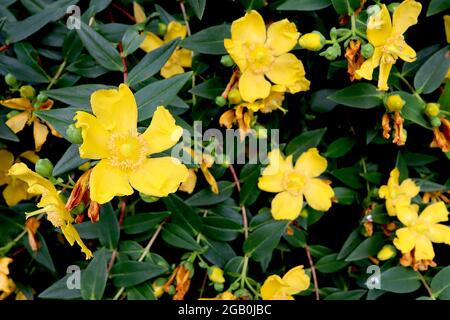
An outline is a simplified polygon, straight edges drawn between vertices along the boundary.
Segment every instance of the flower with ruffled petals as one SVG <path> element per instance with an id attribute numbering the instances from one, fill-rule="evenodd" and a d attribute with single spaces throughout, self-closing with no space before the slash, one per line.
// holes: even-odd
<path id="1" fill-rule="evenodd" d="M 305 77 L 305 71 L 302 62 L 294 55 L 288 52 L 294 48 L 300 34 L 294 24 L 285 19 L 272 23 L 267 30 L 263 19 L 259 13 L 253 10 L 243 17 L 233 22 L 231 28 L 231 39 L 224 39 L 224 46 L 241 71 L 239 82 L 239 89 L 242 99 L 248 102 L 253 102 L 258 99 L 263 99 L 269 96 L 272 82 L 283 87 L 284 91 L 292 93 L 309 90 L 310 83 Z"/>
<path id="2" fill-rule="evenodd" d="M 164 197 L 176 191 L 181 183 L 188 178 L 188 169 L 177 159 L 169 156 L 159 157 L 147 157 L 150 155 L 162 152 L 174 146 L 182 135 L 183 129 L 175 124 L 175 120 L 168 110 L 161 106 L 157 107 L 149 127 L 141 135 L 137 130 L 138 111 L 134 96 L 128 86 L 121 84 L 118 89 L 98 90 L 91 95 L 91 105 L 94 115 L 83 111 L 77 112 L 75 118 L 77 128 L 81 128 L 83 141 L 79 149 L 81 158 L 101 160 L 93 169 L 89 179 L 91 200 L 103 204 L 109 201 L 115 196 L 132 195 L 133 188 L 144 194 L 157 197 Z"/>
<path id="3" fill-rule="evenodd" d="M 0 257 L 0 300 L 4 300 L 5 299 L 12 293 L 13 293 L 16 288 L 16 286 L 14 282 L 9 276 L 10 271 L 9 270 L 9 264 L 14 260 L 8 257 Z"/>
<path id="4" fill-rule="evenodd" d="M 412 179 L 405 179 L 400 185 L 399 180 L 400 173 L 397 167 L 391 171 L 389 179 L 387 185 L 380 186 L 379 193 L 379 197 L 386 200 L 386 208 L 389 215 L 393 216 L 397 215 L 397 209 L 402 206 L 406 206 L 410 205 L 412 199 L 419 193 L 420 189 L 415 183 Z"/>
<path id="5" fill-rule="evenodd" d="M 310 278 L 305 272 L 302 265 L 290 269 L 282 278 L 277 275 L 272 275 L 267 278 L 261 288 L 261 296 L 263 300 L 294 300 L 294 297 L 292 295 L 296 294 L 309 288 L 310 284 Z"/>
<path id="6" fill-rule="evenodd" d="M 292 154 L 285 159 L 279 149 L 271 151 L 268 156 L 270 163 L 264 170 L 258 182 L 258 187 L 264 191 L 277 193 L 271 204 L 271 210 L 273 218 L 277 220 L 295 220 L 299 215 L 303 206 L 303 197 L 305 197 L 309 206 L 316 210 L 323 211 L 328 211 L 332 204 L 331 201 L 334 196 L 334 191 L 326 182 L 318 178 L 327 169 L 327 160 L 320 156 L 316 148 L 311 148 L 299 157 L 294 166 L 292 160 Z"/>
<path id="7" fill-rule="evenodd" d="M 421 11 L 422 5 L 414 0 L 405 0 L 394 11 L 392 21 L 387 8 L 383 3 L 380 11 L 370 17 L 367 26 L 367 39 L 375 48 L 373 55 L 361 65 L 360 69 L 356 71 L 357 77 L 372 80 L 372 74 L 374 69 L 379 66 L 378 89 L 385 91 L 389 88 L 387 83 L 390 71 L 395 62 L 399 58 L 407 62 L 412 62 L 416 60 L 416 52 L 405 41 L 403 35 L 408 28 L 417 23 L 417 19 Z"/>

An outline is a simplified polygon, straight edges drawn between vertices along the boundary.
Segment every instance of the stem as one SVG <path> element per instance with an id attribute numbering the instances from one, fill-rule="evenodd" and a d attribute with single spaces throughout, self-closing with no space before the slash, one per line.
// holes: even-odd
<path id="1" fill-rule="evenodd" d="M 184 0 L 182 0 L 178 3 L 180 3 L 180 8 L 182 12 L 183 17 L 187 30 L 187 35 L 190 36 L 191 36 L 191 32 L 186 11 L 184 4 Z M 195 77 L 195 73 L 193 73 L 192 78 L 192 87 L 195 87 L 195 82 L 196 84 Z M 195 105 L 196 103 L 196 98 L 195 94 L 192 94 L 192 104 Z M 192 59 L 194 55 L 194 54 L 193 50 L 192 52 L 191 50 Z"/>
<path id="2" fill-rule="evenodd" d="M 313 277 L 314 287 L 316 298 L 316 300 L 320 300 L 319 288 L 318 284 L 317 277 L 315 269 L 313 260 L 310 253 L 309 247 L 306 243 L 305 245 L 305 249 L 308 259 L 311 268 L 311 272 Z"/>
<path id="3" fill-rule="evenodd" d="M 356 35 L 356 18 L 354 14 L 352 14 L 351 17 L 351 26 L 352 36 L 355 37 Z"/>
<path id="4" fill-rule="evenodd" d="M 5 51 L 9 49 L 11 46 L 11 44 L 6 44 L 0 47 L 0 53 Z"/>
<path id="5" fill-rule="evenodd" d="M 432 300 L 436 300 L 436 298 L 433 293 L 431 289 L 423 275 L 418 271 L 417 272 L 418 274 L 420 279 L 427 291 L 429 295 Z"/>
<path id="6" fill-rule="evenodd" d="M 243 226 L 245 238 L 246 240 L 248 237 L 248 222 L 247 217 L 246 210 L 244 205 L 242 205 L 241 208 L 243 224 Z M 240 182 L 233 165 L 231 164 L 230 163 L 229 168 L 231 173 L 237 189 L 239 193 L 241 190 Z"/>
<path id="7" fill-rule="evenodd" d="M 202 298 L 204 291 L 207 281 L 208 275 L 208 271 L 206 270 L 204 278 L 202 284 L 200 291 L 199 299 L 200 298 Z"/>
<path id="8" fill-rule="evenodd" d="M 400 80 L 402 80 L 404 84 L 405 84 L 415 97 L 419 99 L 421 102 L 425 103 L 425 102 L 419 94 L 409 82 L 402 74 L 398 73 L 396 73 L 396 74 Z"/>
<path id="9" fill-rule="evenodd" d="M 123 53 L 123 47 L 121 42 L 118 43 L 118 48 L 120 53 L 121 61 L 122 59 L 123 71 L 123 82 L 125 83 L 127 82 L 128 72 L 126 60 L 126 56 Z"/>
<path id="10" fill-rule="evenodd" d="M 47 90 L 48 90 L 57 82 L 63 71 L 68 61 L 64 60 L 63 61 L 59 67 L 55 75 L 51 80 L 50 84 L 48 85 Z"/>
<path id="11" fill-rule="evenodd" d="M 120 12 L 129 19 L 133 22 L 135 23 L 136 22 L 135 18 L 131 15 L 123 8 L 117 4 L 113 2 L 112 4 L 111 4 L 113 8 L 114 8 Z"/>
<path id="12" fill-rule="evenodd" d="M 244 261 L 242 269 L 240 278 L 241 282 L 241 288 L 244 288 L 246 280 L 246 276 L 248 267 L 249 258 L 246 254 L 244 257 Z"/>
<path id="13" fill-rule="evenodd" d="M 107 268 L 107 272 L 108 274 L 111 270 L 114 264 L 115 260 L 117 256 L 117 250 L 113 250 L 112 255 L 108 264 Z"/>
<path id="14" fill-rule="evenodd" d="M 127 199 L 126 197 L 122 199 L 121 203 L 120 212 L 119 221 L 119 225 L 122 225 L 124 219 L 126 206 Z"/>
<path id="15" fill-rule="evenodd" d="M 364 158 L 362 158 L 361 161 L 362 166 L 364 174 L 367 174 L 367 168 L 366 163 Z M 367 180 L 368 179 L 364 179 L 366 180 L 366 181 L 366 186 L 368 197 L 370 193 L 370 189 L 369 182 Z"/>
<path id="16" fill-rule="evenodd" d="M 233 165 L 231 164 L 230 163 L 229 168 L 231 173 L 233 177 L 233 179 L 235 183 L 236 187 L 239 193 L 241 190 L 240 182 L 239 180 Z"/>

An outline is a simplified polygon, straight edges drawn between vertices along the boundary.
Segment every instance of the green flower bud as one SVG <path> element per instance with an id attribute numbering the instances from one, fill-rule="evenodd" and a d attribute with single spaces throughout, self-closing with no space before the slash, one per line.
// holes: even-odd
<path id="1" fill-rule="evenodd" d="M 174 295 L 176 291 L 174 286 L 172 284 L 169 288 L 168 293 L 170 295 Z"/>
<path id="2" fill-rule="evenodd" d="M 232 104 L 237 104 L 241 102 L 242 101 L 240 93 L 238 89 L 233 89 L 229 92 L 228 97 L 228 101 Z"/>
<path id="3" fill-rule="evenodd" d="M 224 285 L 221 283 L 214 283 L 214 289 L 218 292 L 222 292 L 224 288 Z"/>
<path id="4" fill-rule="evenodd" d="M 167 25 L 164 23 L 158 23 L 158 34 L 162 36 L 164 36 L 166 34 L 167 30 Z"/>
<path id="5" fill-rule="evenodd" d="M 431 123 L 432 127 L 440 127 L 441 125 L 441 121 L 438 117 L 435 117 L 431 118 Z"/>
<path id="6" fill-rule="evenodd" d="M 49 159 L 45 158 L 44 159 L 40 159 L 36 162 L 35 166 L 35 172 L 42 176 L 48 178 L 52 177 L 53 169 L 53 165 Z"/>
<path id="7" fill-rule="evenodd" d="M 425 108 L 425 112 L 427 116 L 431 117 L 435 117 L 439 115 L 440 111 L 440 105 L 437 103 L 427 103 Z"/>
<path id="8" fill-rule="evenodd" d="M 404 105 L 405 105 L 405 101 L 402 99 L 400 95 L 396 94 L 395 95 L 391 95 L 387 98 L 386 102 L 386 106 L 389 112 L 394 112 L 401 111 Z"/>
<path id="9" fill-rule="evenodd" d="M 222 96 L 218 96 L 215 98 L 215 102 L 217 106 L 222 107 L 226 105 L 227 104 L 227 100 Z"/>
<path id="10" fill-rule="evenodd" d="M 374 51 L 374 46 L 372 45 L 373 44 L 367 43 L 363 45 L 362 45 L 361 49 L 361 53 L 362 55 L 365 59 L 369 59 L 373 55 Z"/>
<path id="11" fill-rule="evenodd" d="M 21 86 L 20 91 L 20 93 L 21 97 L 31 99 L 35 96 L 35 90 L 32 86 L 26 85 L 25 86 Z"/>
<path id="12" fill-rule="evenodd" d="M 208 275 L 210 280 L 215 283 L 222 284 L 225 282 L 224 273 L 222 269 L 216 266 L 213 266 L 208 269 Z"/>
<path id="13" fill-rule="evenodd" d="M 204 261 L 200 261 L 198 264 L 200 268 L 208 268 L 208 266 Z"/>
<path id="14" fill-rule="evenodd" d="M 238 298 L 245 297 L 251 297 L 251 296 L 248 290 L 246 289 L 240 289 L 238 290 L 233 294 Z"/>
<path id="15" fill-rule="evenodd" d="M 304 49 L 306 49 L 312 51 L 317 51 L 322 49 L 325 44 L 325 39 L 323 35 L 319 32 L 317 31 L 313 31 L 313 32 L 302 35 L 299 40 L 299 45 Z"/>
<path id="16" fill-rule="evenodd" d="M 308 215 L 308 211 L 307 209 L 303 209 L 300 213 L 300 217 L 301 217 L 305 219 L 307 219 Z"/>
<path id="17" fill-rule="evenodd" d="M 163 286 L 167 281 L 167 279 L 165 278 L 159 277 L 161 278 L 157 278 L 153 283 L 154 285 L 159 286 Z"/>
<path id="18" fill-rule="evenodd" d="M 72 124 L 68 126 L 66 130 L 66 134 L 69 141 L 74 144 L 81 144 L 83 143 L 82 132 L 81 128 L 76 128 L 74 124 Z"/>
<path id="19" fill-rule="evenodd" d="M 377 257 L 379 260 L 383 261 L 391 259 L 396 256 L 397 251 L 395 247 L 392 245 L 386 245 L 378 252 Z"/>
<path id="20" fill-rule="evenodd" d="M 7 74 L 6 74 L 4 78 L 7 85 L 11 87 L 15 86 L 17 83 L 17 78 L 16 80 L 15 76 L 10 73 L 9 73 Z"/>
<path id="21" fill-rule="evenodd" d="M 6 115 L 7 119 L 10 119 L 15 116 L 21 113 L 21 112 L 17 110 L 14 110 L 10 112 Z"/>
<path id="22" fill-rule="evenodd" d="M 340 54 L 339 49 L 333 46 L 329 46 L 324 52 L 320 53 L 320 55 L 325 57 L 328 60 L 332 61 L 336 59 L 339 55 Z"/>
<path id="23" fill-rule="evenodd" d="M 182 266 L 187 269 L 187 270 L 191 272 L 194 271 L 194 267 L 192 263 L 187 261 L 186 261 L 182 263 Z"/>
<path id="24" fill-rule="evenodd" d="M 381 11 L 381 9 L 379 5 L 372 5 L 368 7 L 366 11 L 369 17 L 370 16 L 374 15 Z"/>
<path id="25" fill-rule="evenodd" d="M 230 56 L 231 55 L 226 55 L 222 56 L 220 61 L 222 65 L 226 67 L 230 67 L 234 65 L 234 62 Z"/>
<path id="26" fill-rule="evenodd" d="M 153 203 L 159 200 L 160 198 L 158 197 L 146 195 L 145 194 L 140 192 L 139 194 L 142 200 L 147 203 Z"/>
<path id="27" fill-rule="evenodd" d="M 48 100 L 48 96 L 45 93 L 41 92 L 40 92 L 37 97 L 37 101 L 43 103 L 44 103 Z"/>
<path id="28" fill-rule="evenodd" d="M 336 39 L 338 35 L 338 31 L 334 26 L 330 31 L 330 38 L 332 39 Z"/>
<path id="29" fill-rule="evenodd" d="M 391 3 L 390 3 L 387 7 L 390 13 L 394 13 L 394 12 L 400 4 L 401 3 L 395 2 Z"/>
<path id="30" fill-rule="evenodd" d="M 83 213 L 84 212 L 86 208 L 84 204 L 85 203 L 79 203 L 78 205 L 74 207 L 71 211 L 71 214 L 75 215 L 79 215 Z"/>

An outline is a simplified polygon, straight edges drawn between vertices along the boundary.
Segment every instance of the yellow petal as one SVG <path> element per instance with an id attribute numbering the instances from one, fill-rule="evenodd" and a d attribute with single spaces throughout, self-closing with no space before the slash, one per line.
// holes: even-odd
<path id="1" fill-rule="evenodd" d="M 91 200 L 98 202 L 99 204 L 103 204 L 111 200 L 115 196 L 121 196 L 133 194 L 133 190 L 129 184 L 127 174 L 120 169 L 111 165 L 109 161 L 104 159 L 99 162 L 93 169 L 90 178 L 90 194 Z"/>
<path id="2" fill-rule="evenodd" d="M 450 245 L 450 227 L 446 225 L 439 224 L 436 224 L 429 226 L 429 237 L 432 242 L 439 243 L 444 243 Z"/>
<path id="3" fill-rule="evenodd" d="M 194 169 L 188 169 L 188 176 L 187 180 L 182 183 L 179 188 L 180 191 L 186 192 L 189 194 L 190 194 L 194 191 L 196 184 L 197 180 L 197 176 Z"/>
<path id="4" fill-rule="evenodd" d="M 236 20 L 232 23 L 231 30 L 232 39 L 241 41 L 245 43 L 252 44 L 264 44 L 266 40 L 266 30 L 263 18 L 261 16 L 257 11 L 253 10 L 250 12 L 245 14 L 245 16 Z"/>
<path id="5" fill-rule="evenodd" d="M 49 132 L 48 128 L 37 119 L 35 119 L 34 122 L 33 128 L 33 132 L 35 144 L 35 149 L 36 151 L 40 151 L 42 146 L 45 142 L 47 138 Z"/>
<path id="6" fill-rule="evenodd" d="M 416 185 L 414 181 L 410 179 L 405 179 L 401 184 L 399 190 L 399 192 L 409 197 L 410 198 L 412 198 L 419 194 L 420 188 Z"/>
<path id="7" fill-rule="evenodd" d="M 287 191 L 284 191 L 277 194 L 272 201 L 271 206 L 272 217 L 276 220 L 289 220 L 291 221 L 296 219 L 299 215 L 301 211 L 303 204 L 303 195 L 294 195 Z"/>
<path id="8" fill-rule="evenodd" d="M 286 53 L 276 57 L 274 61 L 266 75 L 271 81 L 278 85 L 285 86 L 290 93 L 296 93 L 300 91 L 304 91 L 309 90 L 310 83 L 305 77 L 305 71 L 302 62 L 294 55 L 290 53 Z"/>
<path id="9" fill-rule="evenodd" d="M 280 293 L 284 291 L 282 290 L 289 287 L 289 285 L 284 282 L 278 275 L 271 275 L 266 279 L 264 283 L 261 287 L 261 296 L 263 300 L 275 300 L 280 297 Z"/>
<path id="10" fill-rule="evenodd" d="M 277 56 L 288 52 L 294 48 L 300 33 L 298 32 L 295 24 L 290 22 L 286 19 L 284 19 L 271 24 L 268 29 L 267 34 L 267 38 L 266 45 L 271 49 L 273 54 Z"/>
<path id="11" fill-rule="evenodd" d="M 391 19 L 387 7 L 383 4 L 380 11 L 376 14 L 370 17 L 368 22 L 367 31 L 367 37 L 370 43 L 376 47 L 378 46 L 382 46 L 391 35 L 392 30 Z"/>
<path id="12" fill-rule="evenodd" d="M 241 71 L 245 71 L 247 67 L 247 59 L 246 50 L 247 50 L 244 46 L 244 42 L 232 39 L 224 39 L 224 46 L 228 53 L 231 57 L 233 60 L 238 66 Z"/>
<path id="13" fill-rule="evenodd" d="M 424 209 L 420 215 L 419 220 L 419 221 L 424 222 L 430 224 L 436 224 L 436 223 L 448 221 L 448 217 L 449 213 L 446 207 L 444 202 L 441 201 L 436 203 L 429 205 Z"/>
<path id="14" fill-rule="evenodd" d="M 435 254 L 433 248 L 432 242 L 427 237 L 423 235 L 418 235 L 420 236 L 416 237 L 416 242 L 414 255 L 416 260 L 431 260 L 434 258 Z"/>
<path id="15" fill-rule="evenodd" d="M 99 120 L 94 116 L 86 112 L 78 111 L 74 119 L 76 122 L 75 126 L 82 129 L 82 134 L 83 142 L 79 148 L 80 155 L 82 158 L 99 159 L 106 158 L 109 154 L 108 145 L 110 138 L 110 134 Z"/>
<path id="16" fill-rule="evenodd" d="M 396 211 L 398 219 L 406 226 L 411 226 L 415 224 L 418 219 L 418 211 L 419 209 L 417 205 L 411 205 L 407 206 L 402 206 L 396 207 Z"/>
<path id="17" fill-rule="evenodd" d="M 387 82 L 389 77 L 390 71 L 392 67 L 392 64 L 388 63 L 384 63 L 381 61 L 379 70 L 378 89 L 383 91 L 387 91 L 389 88 Z"/>
<path id="18" fill-rule="evenodd" d="M 291 295 L 296 294 L 300 292 L 308 289 L 310 285 L 310 277 L 305 273 L 303 265 L 301 265 L 291 269 L 284 275 L 282 279 L 285 283 L 289 285 L 289 288 L 284 289 L 287 294 Z"/>
<path id="19" fill-rule="evenodd" d="M 176 21 L 172 21 L 168 24 L 167 29 L 167 31 L 164 37 L 165 42 L 171 41 L 172 40 L 178 37 L 182 39 L 186 38 L 187 32 L 187 27 L 184 25 Z"/>
<path id="20" fill-rule="evenodd" d="M 275 149 L 268 154 L 269 165 L 263 170 L 262 175 L 259 179 L 258 184 L 258 188 L 264 191 L 277 193 L 284 190 L 283 180 L 286 172 L 292 170 L 292 157 L 284 158 L 279 149 Z"/>
<path id="21" fill-rule="evenodd" d="M 296 162 L 295 166 L 295 170 L 300 172 L 303 176 L 308 177 L 317 177 L 321 175 L 326 170 L 327 166 L 327 161 L 324 157 L 320 156 L 317 148 L 311 148 L 305 152 L 300 156 Z"/>
<path id="22" fill-rule="evenodd" d="M 162 157 L 160 158 L 151 158 L 145 160 L 142 166 L 130 173 L 129 178 L 131 185 L 137 190 L 147 195 L 159 197 L 164 197 L 172 193 L 176 192 L 182 182 L 186 181 L 189 175 L 188 170 L 178 159 L 170 157 Z"/>
<path id="23" fill-rule="evenodd" d="M 9 264 L 13 262 L 13 259 L 12 259 L 8 257 L 0 257 L 0 273 L 2 273 L 6 275 L 9 275 Z"/>
<path id="24" fill-rule="evenodd" d="M 209 168 L 207 164 L 203 161 L 202 162 L 200 165 L 200 168 L 206 180 L 210 186 L 212 192 L 216 194 L 219 194 L 219 191 L 216 179 L 215 178 L 209 170 Z"/>
<path id="25" fill-rule="evenodd" d="M 161 152 L 166 150 L 170 148 L 176 144 L 179 140 L 182 135 L 183 131 L 181 127 L 176 125 L 175 120 L 171 114 L 167 109 L 162 106 L 158 106 L 154 113 L 150 125 L 143 134 L 143 138 L 144 137 L 148 144 L 148 153 L 151 154 Z"/>
<path id="26" fill-rule="evenodd" d="M 31 149 L 20 154 L 19 157 L 22 158 L 26 159 L 31 162 L 34 163 L 35 163 L 41 158 L 33 151 Z"/>
<path id="27" fill-rule="evenodd" d="M 160 74 L 166 79 L 176 75 L 184 73 L 184 70 L 180 65 L 171 63 L 173 64 L 167 64 L 161 69 Z"/>
<path id="28" fill-rule="evenodd" d="M 357 75 L 361 78 L 367 79 L 368 80 L 372 80 L 372 76 L 373 72 L 374 69 L 379 66 L 380 61 L 382 52 L 381 48 L 375 48 L 373 55 L 373 56 L 366 60 L 356 72 Z"/>
<path id="29" fill-rule="evenodd" d="M 138 2 L 134 1 L 133 2 L 133 12 L 136 23 L 141 23 L 145 21 L 146 17 L 145 13 L 142 7 Z"/>
<path id="30" fill-rule="evenodd" d="M 104 89 L 95 91 L 91 96 L 91 106 L 94 114 L 106 129 L 116 132 L 120 132 L 124 133 L 133 134 L 137 132 L 137 107 L 135 99 L 131 91 L 128 86 L 124 84 L 120 84 L 118 90 L 114 89 Z"/>
<path id="31" fill-rule="evenodd" d="M 9 184 L 7 185 L 3 191 L 3 196 L 7 205 L 11 207 L 19 203 L 20 202 L 29 198 L 29 195 L 27 191 L 28 189 L 28 185 L 22 181 L 15 179 Z"/>
<path id="32" fill-rule="evenodd" d="M 87 260 L 88 259 L 89 259 L 93 257 L 93 256 L 92 252 L 88 249 L 81 239 L 79 234 L 75 228 L 72 224 L 65 224 L 67 225 L 61 227 L 61 229 L 65 237 L 68 241 L 71 246 L 73 246 L 75 242 L 80 246 L 81 250 L 85 255 Z"/>
<path id="33" fill-rule="evenodd" d="M 192 51 L 187 49 L 181 48 L 176 51 L 177 57 L 177 63 L 181 66 L 190 68 L 192 65 L 192 56 L 193 52 Z"/>
<path id="34" fill-rule="evenodd" d="M 6 125 L 15 133 L 19 133 L 23 129 L 30 117 L 30 113 L 26 111 L 18 114 L 12 117 L 6 121 Z"/>
<path id="35" fill-rule="evenodd" d="M 414 49 L 411 47 L 405 42 L 403 42 L 401 46 L 401 50 L 398 51 L 397 54 L 401 59 L 407 62 L 413 62 L 416 60 L 417 56 L 417 55 Z"/>
<path id="36" fill-rule="evenodd" d="M 50 129 L 51 134 L 56 137 L 61 138 L 63 137 L 50 123 L 45 121 L 46 122 L 44 122 L 46 126 Z"/>
<path id="37" fill-rule="evenodd" d="M 43 187 L 47 190 L 56 194 L 57 192 L 53 184 L 48 180 L 44 178 L 38 174 L 29 169 L 26 164 L 22 163 L 15 163 L 9 170 L 8 174 L 17 178 L 25 182 L 30 186 L 39 185 Z"/>
<path id="38" fill-rule="evenodd" d="M 149 32 L 147 32 L 143 41 L 140 46 L 141 49 L 147 52 L 149 52 L 163 45 L 163 41 L 157 36 L 153 33 Z"/>
<path id="39" fill-rule="evenodd" d="M 414 248 L 416 243 L 416 239 L 415 234 L 414 234 L 407 228 L 401 228 L 396 231 L 396 237 L 393 242 L 396 248 L 400 250 L 403 253 L 408 253 Z"/>
<path id="40" fill-rule="evenodd" d="M 411 26 L 417 24 L 419 15 L 423 6 L 420 3 L 413 0 L 405 0 L 396 8 L 393 14 L 393 23 L 392 30 L 394 34 L 402 34 Z"/>
<path id="41" fill-rule="evenodd" d="M 258 74 L 251 71 L 247 69 L 241 76 L 239 80 L 239 91 L 243 100 L 253 103 L 256 99 L 264 99 L 270 94 L 270 90 L 271 86 L 270 82 L 265 79 L 263 74 Z"/>
<path id="42" fill-rule="evenodd" d="M 1 175 L 6 174 L 6 173 L 11 166 L 13 165 L 14 161 L 14 157 L 12 153 L 6 150 L 2 149 L 1 151 L 0 149 L 0 173 Z"/>
<path id="43" fill-rule="evenodd" d="M 447 43 L 450 43 L 450 15 L 445 15 L 444 18 L 445 31 Z"/>
<path id="44" fill-rule="evenodd" d="M 0 104 L 11 109 L 20 110 L 26 110 L 30 111 L 34 109 L 32 105 L 30 100 L 26 98 L 11 98 L 13 99 L 1 100 L 0 99 Z"/>
<path id="45" fill-rule="evenodd" d="M 307 202 L 309 206 L 316 210 L 321 211 L 328 211 L 333 203 L 331 201 L 334 196 L 334 192 L 332 188 L 328 184 L 323 181 L 319 179 L 314 178 L 307 181 L 304 187 L 304 194 Z"/>

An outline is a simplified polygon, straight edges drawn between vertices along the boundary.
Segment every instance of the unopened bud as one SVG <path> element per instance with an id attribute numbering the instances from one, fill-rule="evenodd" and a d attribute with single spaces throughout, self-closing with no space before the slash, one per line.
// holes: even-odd
<path id="1" fill-rule="evenodd" d="M 379 260 L 384 261 L 391 259 L 396 256 L 396 252 L 397 252 L 396 248 L 392 245 L 386 245 L 378 252 L 377 257 Z"/>
<path id="2" fill-rule="evenodd" d="M 428 103 L 426 104 L 425 113 L 430 117 L 435 117 L 439 115 L 440 111 L 440 105 L 437 103 Z"/>
<path id="3" fill-rule="evenodd" d="M 226 55 L 222 56 L 220 61 L 222 65 L 226 67 L 230 67 L 234 65 L 234 62 L 230 56 L 231 55 Z"/>
<path id="4" fill-rule="evenodd" d="M 219 292 L 223 291 L 224 287 L 225 286 L 221 283 L 214 283 L 214 289 L 218 292 Z"/>
<path id="5" fill-rule="evenodd" d="M 227 104 L 227 100 L 222 96 L 218 96 L 215 98 L 215 102 L 217 106 L 222 107 L 226 105 Z"/>
<path id="6" fill-rule="evenodd" d="M 33 87 L 28 85 L 27 85 L 20 87 L 20 93 L 21 97 L 30 99 L 34 97 L 35 95 L 35 91 Z"/>
<path id="7" fill-rule="evenodd" d="M 224 273 L 222 269 L 216 266 L 211 266 L 213 267 L 209 268 L 208 273 L 209 279 L 213 282 L 218 284 L 222 284 L 225 282 Z M 220 289 L 219 291 L 221 291 Z"/>
<path id="8" fill-rule="evenodd" d="M 167 30 L 167 25 L 164 23 L 158 23 L 158 34 L 162 36 L 164 36 L 166 34 Z"/>
<path id="9" fill-rule="evenodd" d="M 376 15 L 379 11 L 380 13 L 381 9 L 379 5 L 372 5 L 368 7 L 366 11 L 368 15 L 369 16 Z"/>
<path id="10" fill-rule="evenodd" d="M 386 106 L 389 112 L 396 112 L 401 111 L 403 107 L 405 104 L 405 102 L 400 95 L 396 94 L 395 95 L 391 95 L 387 98 L 386 102 Z"/>
<path id="11" fill-rule="evenodd" d="M 41 92 L 40 92 L 37 97 L 37 101 L 41 103 L 43 103 L 47 101 L 48 100 L 48 96 L 45 93 Z"/>
<path id="12" fill-rule="evenodd" d="M 373 55 L 374 51 L 374 46 L 372 45 L 373 44 L 367 43 L 363 45 L 362 45 L 361 49 L 361 53 L 362 55 L 365 59 L 369 59 Z"/>
<path id="13" fill-rule="evenodd" d="M 158 197 L 146 195 L 140 192 L 139 194 L 142 200 L 147 203 L 152 203 L 157 201 L 161 198 Z"/>
<path id="14" fill-rule="evenodd" d="M 228 95 L 228 99 L 231 104 L 237 104 L 241 102 L 242 101 L 240 93 L 238 89 L 232 89 L 229 93 Z"/>
<path id="15" fill-rule="evenodd" d="M 387 7 L 390 13 L 394 13 L 394 12 L 400 4 L 401 3 L 395 2 L 391 3 L 390 3 Z"/>
<path id="16" fill-rule="evenodd" d="M 319 32 L 317 31 L 313 31 L 313 32 L 302 35 L 299 40 L 299 45 L 303 48 L 312 51 L 317 51 L 322 49 L 325 43 L 325 39 L 323 35 Z"/>
<path id="17" fill-rule="evenodd" d="M 15 116 L 19 114 L 20 112 L 16 110 L 14 110 L 10 112 L 6 115 L 7 119 L 10 119 Z"/>
<path id="18" fill-rule="evenodd" d="M 440 127 L 442 123 L 440 119 L 438 117 L 435 117 L 431 118 L 431 123 L 432 127 Z"/>
<path id="19" fill-rule="evenodd" d="M 53 165 L 49 159 L 45 158 L 46 159 L 40 159 L 36 162 L 35 167 L 35 172 L 42 176 L 48 178 L 52 177 L 53 169 Z"/>
<path id="20" fill-rule="evenodd" d="M 10 73 L 6 74 L 4 78 L 7 85 L 13 87 L 11 86 L 15 86 L 17 83 L 17 78 L 16 80 L 15 76 Z"/>
<path id="21" fill-rule="evenodd" d="M 66 130 L 66 134 L 69 141 L 74 144 L 81 144 L 83 143 L 82 132 L 81 128 L 77 128 L 74 124 L 72 124 L 68 126 Z"/>
<path id="22" fill-rule="evenodd" d="M 331 61 L 336 59 L 339 55 L 340 54 L 339 49 L 333 46 L 329 46 L 324 52 L 320 53 L 320 55 L 325 57 L 326 59 Z"/>

